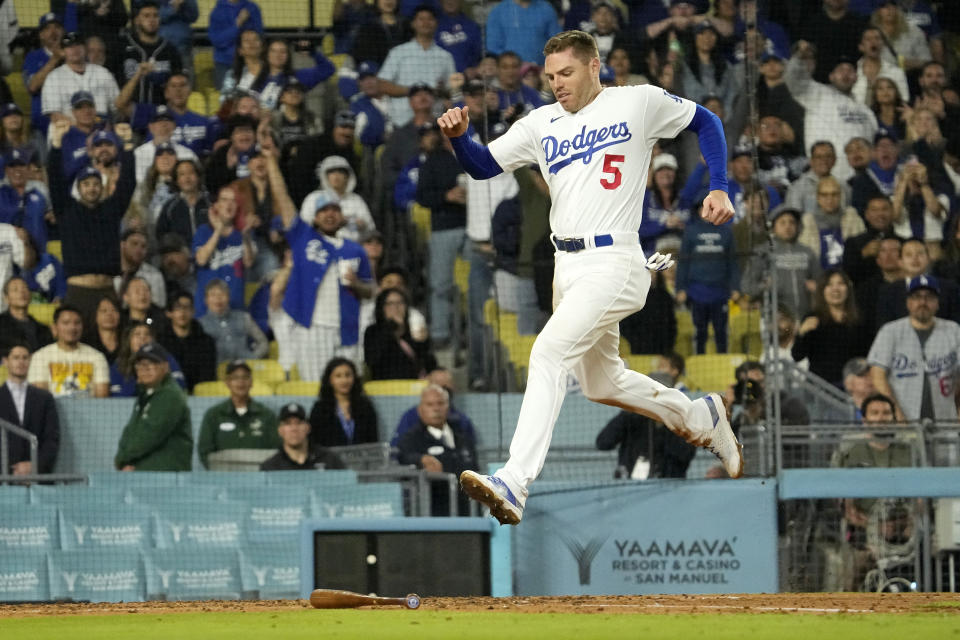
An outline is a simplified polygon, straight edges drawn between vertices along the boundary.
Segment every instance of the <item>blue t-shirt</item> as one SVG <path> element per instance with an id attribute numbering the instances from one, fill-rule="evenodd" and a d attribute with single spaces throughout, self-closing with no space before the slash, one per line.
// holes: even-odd
<path id="1" fill-rule="evenodd" d="M 216 249 L 205 266 L 197 265 L 196 274 L 197 286 L 195 296 L 195 317 L 202 317 L 207 311 L 205 304 L 205 287 L 211 281 L 219 278 L 226 283 L 230 291 L 230 307 L 234 309 L 244 309 L 244 274 L 242 233 L 235 229 L 228 235 L 219 239 Z M 206 244 L 213 233 L 213 228 L 208 224 L 202 224 L 197 230 L 193 238 L 192 253 L 195 256 L 199 248 Z"/>
<path id="2" fill-rule="evenodd" d="M 481 48 L 482 40 L 481 31 L 477 23 L 461 13 L 454 16 L 441 13 L 438 19 L 438 26 L 435 36 L 436 43 L 452 55 L 458 72 L 462 72 L 467 68 L 475 66 L 479 63 L 482 52 Z"/>
<path id="3" fill-rule="evenodd" d="M 213 143 L 216 139 L 219 132 L 219 121 L 214 117 L 209 117 L 187 110 L 182 114 L 178 114 L 171 109 L 170 112 L 173 116 L 176 127 L 171 137 L 171 142 L 182 145 L 187 147 L 200 157 L 204 157 L 211 152 Z M 156 111 L 157 105 L 142 103 L 137 103 L 131 121 L 131 128 L 145 136 L 144 141 L 152 140 L 152 136 L 148 130 L 149 123 Z"/>
<path id="4" fill-rule="evenodd" d="M 32 76 L 47 64 L 51 56 L 42 46 L 27 53 L 24 59 L 22 70 L 22 76 L 25 87 L 28 87 Z M 31 128 L 46 135 L 49 125 L 49 117 L 42 114 L 41 97 L 41 91 L 31 94 Z"/>
<path id="5" fill-rule="evenodd" d="M 39 293 L 48 302 L 65 299 L 67 285 L 62 263 L 54 256 L 48 253 L 39 254 L 36 266 L 31 270 L 21 272 L 22 277 L 26 280 L 29 290 L 34 293 Z"/>
<path id="6" fill-rule="evenodd" d="M 0 223 L 5 223 L 24 228 L 30 236 L 36 251 L 41 252 L 46 251 L 47 237 L 47 232 L 44 215 L 49 208 L 47 201 L 43 194 L 34 189 L 27 189 L 22 196 L 10 184 L 1 184 L 0 189 Z"/>

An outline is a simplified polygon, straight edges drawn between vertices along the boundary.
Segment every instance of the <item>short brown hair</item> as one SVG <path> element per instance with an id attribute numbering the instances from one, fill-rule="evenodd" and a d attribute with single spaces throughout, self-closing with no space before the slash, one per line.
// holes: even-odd
<path id="1" fill-rule="evenodd" d="M 547 42 L 543 50 L 544 56 L 564 51 L 568 49 L 573 49 L 575 55 L 583 61 L 588 62 L 593 58 L 599 58 L 599 54 L 596 42 L 592 35 L 580 30 L 569 30 L 560 33 L 550 38 Z"/>

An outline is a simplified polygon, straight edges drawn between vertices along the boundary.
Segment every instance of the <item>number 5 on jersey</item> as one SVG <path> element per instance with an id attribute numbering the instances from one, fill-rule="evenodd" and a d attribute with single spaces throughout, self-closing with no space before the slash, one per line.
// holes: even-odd
<path id="1" fill-rule="evenodd" d="M 622 179 L 622 174 L 619 166 L 625 161 L 625 155 L 605 154 L 604 159 L 602 172 L 609 175 L 611 177 L 605 177 L 600 179 L 600 183 L 605 189 L 610 190 L 616 189 L 621 185 Z"/>

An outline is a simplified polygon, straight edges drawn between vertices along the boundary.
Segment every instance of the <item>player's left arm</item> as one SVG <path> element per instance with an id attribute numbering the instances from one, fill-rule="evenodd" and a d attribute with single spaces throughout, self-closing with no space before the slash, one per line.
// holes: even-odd
<path id="1" fill-rule="evenodd" d="M 716 225 L 723 224 L 733 218 L 734 210 L 728 194 L 727 171 L 727 147 L 722 123 L 718 117 L 701 105 L 696 105 L 695 114 L 686 128 L 697 133 L 700 149 L 710 174 L 710 192 L 704 200 L 700 217 Z"/>

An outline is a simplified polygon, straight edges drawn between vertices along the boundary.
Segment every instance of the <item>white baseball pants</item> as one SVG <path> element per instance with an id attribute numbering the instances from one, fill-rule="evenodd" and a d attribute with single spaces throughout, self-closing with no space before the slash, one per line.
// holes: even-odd
<path id="1" fill-rule="evenodd" d="M 674 432 L 688 440 L 710 428 L 712 423 L 705 403 L 694 403 L 682 392 L 665 386 L 640 373 L 627 369 L 619 356 L 619 320 L 643 308 L 651 281 L 644 254 L 638 244 L 615 246 L 591 248 L 576 252 L 557 252 L 554 280 L 554 313 L 534 343 L 530 359 L 527 385 L 505 467 L 496 472 L 523 505 L 530 485 L 541 471 L 565 394 L 567 376 L 572 370 L 588 399 L 645 415 L 661 421 Z"/>

